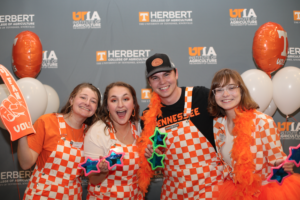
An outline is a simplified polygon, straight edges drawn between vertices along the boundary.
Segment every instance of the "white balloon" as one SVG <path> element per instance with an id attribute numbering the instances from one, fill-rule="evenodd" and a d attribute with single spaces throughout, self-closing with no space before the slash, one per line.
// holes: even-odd
<path id="1" fill-rule="evenodd" d="M 47 94 L 46 90 L 44 86 L 41 82 L 34 78 L 33 78 L 25 77 L 27 78 L 22 78 L 17 81 L 17 83 L 23 95 L 30 113 L 32 122 L 33 123 L 42 115 L 43 115 L 46 109 L 47 103 Z"/>
<path id="2" fill-rule="evenodd" d="M 292 114 L 294 112 L 300 107 L 300 69 L 296 67 L 290 66 L 281 69 L 277 72 L 273 78 L 272 83 L 273 81 L 273 98 L 275 103 L 280 111 L 286 115 Z"/>
<path id="3" fill-rule="evenodd" d="M 270 116 L 273 116 L 277 109 L 277 107 L 273 99 L 272 100 L 271 102 L 265 111 L 263 112 L 266 114 Z"/>
<path id="4" fill-rule="evenodd" d="M 59 107 L 60 103 L 59 97 L 57 93 L 51 86 L 47 85 L 44 84 L 45 89 L 46 89 L 48 100 L 47 106 L 45 111 L 44 114 L 52 113 L 54 112 L 58 112 Z"/>
<path id="5" fill-rule="evenodd" d="M 251 69 L 246 71 L 241 75 L 241 76 L 247 87 L 253 100 L 258 104 L 260 108 L 258 110 L 262 112 L 267 108 L 270 103 L 272 99 L 272 82 L 269 76 L 264 72 L 260 70 L 256 69 Z"/>
<path id="6" fill-rule="evenodd" d="M 0 102 L 1 104 L 3 100 L 7 98 L 10 94 L 10 93 L 7 88 L 5 84 L 0 84 Z M 6 130 L 6 128 L 2 122 L 1 117 L 0 120 L 0 126 L 1 128 Z"/>

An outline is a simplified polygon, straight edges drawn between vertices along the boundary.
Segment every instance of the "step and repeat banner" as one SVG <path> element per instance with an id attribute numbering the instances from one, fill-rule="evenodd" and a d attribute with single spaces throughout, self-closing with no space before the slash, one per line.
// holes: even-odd
<path id="1" fill-rule="evenodd" d="M 281 25 L 284 30 L 280 36 L 287 48 L 286 60 L 278 59 L 276 64 L 284 64 L 283 69 L 292 66 L 299 70 L 300 66 L 300 0 L 267 0 L 257 1 L 221 0 L 217 1 L 203 0 L 191 0 L 187 1 L 173 0 L 153 0 L 149 1 L 133 0 L 66 0 L 62 1 L 58 0 L 47 1 L 43 0 L 11 0 L 1 2 L 0 11 L 0 62 L 19 80 L 14 71 L 12 54 L 16 36 L 20 33 L 27 30 L 35 33 L 39 38 L 42 44 L 42 63 L 41 70 L 36 79 L 43 84 L 48 86 L 60 97 L 56 105 L 60 109 L 66 102 L 70 93 L 75 86 L 83 82 L 89 82 L 96 86 L 103 93 L 107 85 L 116 81 L 123 81 L 132 85 L 137 93 L 141 111 L 148 106 L 151 90 L 147 82 L 145 74 L 145 62 L 148 57 L 156 53 L 164 53 L 168 55 L 179 72 L 178 86 L 192 86 L 197 85 L 209 87 L 214 73 L 223 68 L 232 68 L 242 74 L 252 69 L 259 70 L 254 59 L 252 49 L 255 33 L 264 23 L 273 22 Z M 22 197 L 30 176 L 31 170 L 22 170 L 17 160 L 17 141 L 10 143 L 10 135 L 5 129 L 0 128 L 0 193 L 2 199 L 17 199 Z M 300 102 L 297 95 L 299 91 L 293 96 L 284 96 L 282 110 L 273 102 L 266 102 L 271 110 L 269 114 L 273 116 L 279 129 L 284 151 L 289 155 L 289 147 L 298 145 L 300 141 L 300 117 L 299 106 L 289 102 Z M 151 184 L 147 199 L 159 199 L 161 182 L 159 175 Z M 294 112 L 286 118 L 283 106 L 293 106 Z M 43 98 L 39 98 L 39 91 L 33 91 L 38 94 L 33 103 L 37 106 L 43 103 Z M 299 75 L 295 74 L 296 79 L 291 87 L 296 87 Z M 85 200 L 87 180 L 84 180 L 84 198 Z M 271 74 L 272 79 L 282 69 Z M 282 80 L 279 85 L 284 84 L 287 80 Z M 278 91 L 270 86 L 269 90 Z M 258 98 L 265 99 L 262 94 Z M 265 89 L 265 84 L 260 86 Z"/>

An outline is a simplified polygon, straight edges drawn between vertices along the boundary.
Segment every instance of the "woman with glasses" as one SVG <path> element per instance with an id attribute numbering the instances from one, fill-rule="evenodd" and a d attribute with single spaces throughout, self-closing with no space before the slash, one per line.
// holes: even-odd
<path id="1" fill-rule="evenodd" d="M 278 131 L 275 123 L 271 117 L 256 110 L 258 106 L 253 100 L 239 73 L 233 70 L 227 69 L 222 69 L 216 73 L 212 81 L 208 102 L 208 112 L 215 117 L 214 122 L 214 135 L 218 153 L 224 165 L 224 169 L 223 173 L 224 179 L 224 184 L 219 187 L 219 199 L 300 199 L 300 174 L 294 174 L 284 180 L 281 186 L 275 182 L 268 182 L 267 179 L 271 172 L 271 167 L 280 165 L 286 159 L 286 155 L 283 151 L 280 140 Z M 293 163 L 288 162 L 283 165 L 284 171 L 293 173 Z"/>

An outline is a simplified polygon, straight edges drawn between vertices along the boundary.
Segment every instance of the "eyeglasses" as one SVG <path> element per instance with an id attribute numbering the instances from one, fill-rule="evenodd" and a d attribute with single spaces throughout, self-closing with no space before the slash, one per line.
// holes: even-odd
<path id="1" fill-rule="evenodd" d="M 218 88 L 214 88 L 216 89 L 212 90 L 215 96 L 219 96 L 223 95 L 225 90 L 230 94 L 234 94 L 236 93 L 236 89 L 240 86 L 232 84 L 231 84 L 229 85 L 228 85 L 224 87 Z"/>

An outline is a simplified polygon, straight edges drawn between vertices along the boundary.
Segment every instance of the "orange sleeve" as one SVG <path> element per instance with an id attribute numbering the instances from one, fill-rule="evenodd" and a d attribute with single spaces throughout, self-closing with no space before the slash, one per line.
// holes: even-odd
<path id="1" fill-rule="evenodd" d="M 36 134 L 32 134 L 27 137 L 29 148 L 30 148 L 39 154 L 40 154 L 42 150 L 45 137 L 45 122 L 41 119 L 43 118 L 38 118 L 34 124 L 34 129 L 36 130 Z"/>
<path id="2" fill-rule="evenodd" d="M 29 148 L 30 148 L 39 154 L 36 163 L 39 169 L 43 168 L 47 160 L 52 152 L 56 148 L 59 138 L 60 140 L 60 135 L 58 126 L 58 122 L 55 114 L 47 114 L 42 116 L 34 123 L 34 127 L 36 131 L 36 134 L 32 134 L 27 137 Z"/>

